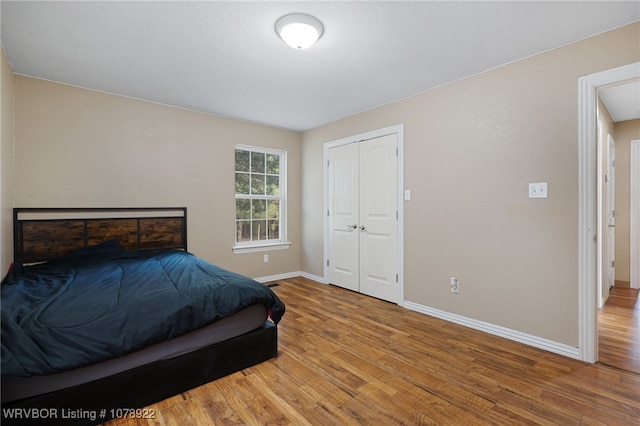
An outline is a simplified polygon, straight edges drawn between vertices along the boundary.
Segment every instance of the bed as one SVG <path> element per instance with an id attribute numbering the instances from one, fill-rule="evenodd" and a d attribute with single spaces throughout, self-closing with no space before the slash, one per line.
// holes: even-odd
<path id="1" fill-rule="evenodd" d="M 14 209 L 14 264 L 2 283 L 2 424 L 98 424 L 115 417 L 130 416 L 153 417 L 154 413 L 138 409 L 277 356 L 277 327 L 286 307 L 270 288 L 253 280 L 204 261 L 187 251 L 187 208 Z"/>

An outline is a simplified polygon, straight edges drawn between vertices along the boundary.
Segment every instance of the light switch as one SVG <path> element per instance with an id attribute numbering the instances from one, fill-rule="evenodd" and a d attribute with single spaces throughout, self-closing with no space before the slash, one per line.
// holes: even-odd
<path id="1" fill-rule="evenodd" d="M 408 189 L 404 191 L 404 200 L 411 200 L 411 190 Z"/>
<path id="2" fill-rule="evenodd" d="M 548 193 L 547 182 L 538 182 L 536 183 L 529 183 L 529 198 L 546 198 L 548 197 Z"/>

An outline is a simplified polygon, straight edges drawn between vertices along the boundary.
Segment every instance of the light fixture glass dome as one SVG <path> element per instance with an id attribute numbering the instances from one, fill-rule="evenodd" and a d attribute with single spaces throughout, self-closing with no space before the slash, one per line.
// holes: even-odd
<path id="1" fill-rule="evenodd" d="M 304 14 L 296 13 L 283 16 L 276 23 L 275 29 L 279 36 L 292 48 L 300 50 L 308 48 L 312 45 L 322 36 L 324 28 L 322 24 L 316 17 Z"/>

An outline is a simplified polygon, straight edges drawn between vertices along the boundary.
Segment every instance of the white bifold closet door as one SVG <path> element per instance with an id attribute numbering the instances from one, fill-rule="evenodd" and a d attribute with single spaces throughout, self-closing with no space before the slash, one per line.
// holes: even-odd
<path id="1" fill-rule="evenodd" d="M 397 134 L 392 134 L 359 142 L 355 142 L 331 148 L 328 155 L 329 255 L 329 283 L 395 303 L 399 301 L 398 266 L 397 255 L 398 251 Z"/>

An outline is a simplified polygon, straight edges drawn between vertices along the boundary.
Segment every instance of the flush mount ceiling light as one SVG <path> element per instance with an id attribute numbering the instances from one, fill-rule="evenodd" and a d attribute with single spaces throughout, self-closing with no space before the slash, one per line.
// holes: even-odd
<path id="1" fill-rule="evenodd" d="M 282 16 L 276 23 L 275 28 L 278 35 L 290 46 L 295 49 L 301 50 L 309 47 L 315 43 L 322 35 L 324 29 L 322 23 L 316 18 L 307 14 L 296 13 Z"/>

